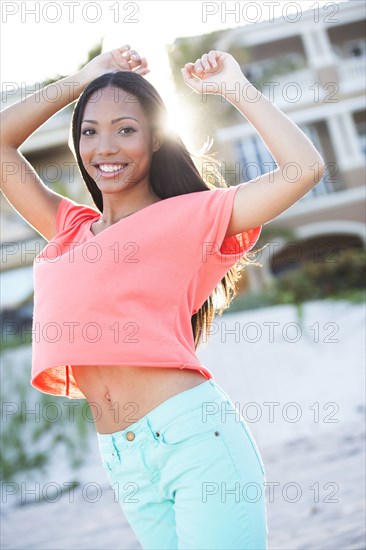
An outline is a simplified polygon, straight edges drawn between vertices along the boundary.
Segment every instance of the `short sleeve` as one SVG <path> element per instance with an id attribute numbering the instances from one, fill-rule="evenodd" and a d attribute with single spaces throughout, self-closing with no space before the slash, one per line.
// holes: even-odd
<path id="1" fill-rule="evenodd" d="M 71 199 L 65 197 L 60 201 L 56 216 L 56 230 L 57 234 L 73 226 L 77 226 L 85 221 L 86 217 L 90 217 L 91 214 L 97 214 L 97 211 L 87 206 L 77 203 Z"/>
<path id="2" fill-rule="evenodd" d="M 200 256 L 197 262 L 197 271 L 192 281 L 194 297 L 194 310 L 197 311 L 230 269 L 248 251 L 252 249 L 257 242 L 261 232 L 262 226 L 256 226 L 238 234 L 225 237 L 230 222 L 235 196 L 241 185 L 237 185 L 226 188 L 219 188 L 201 193 L 202 199 L 197 218 L 194 224 L 200 240 Z"/>
<path id="3" fill-rule="evenodd" d="M 198 231 L 202 239 L 202 262 L 205 263 L 209 256 L 216 256 L 220 261 L 230 267 L 246 252 L 252 248 L 258 240 L 262 226 L 258 226 L 237 234 L 225 237 L 231 218 L 235 197 L 240 185 L 236 185 L 228 188 L 219 188 L 201 193 L 202 197 L 202 204 L 198 221 L 199 225 Z"/>

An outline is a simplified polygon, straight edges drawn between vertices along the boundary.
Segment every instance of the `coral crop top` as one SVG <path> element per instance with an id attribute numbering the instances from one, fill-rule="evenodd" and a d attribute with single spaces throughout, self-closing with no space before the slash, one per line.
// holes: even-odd
<path id="1" fill-rule="evenodd" d="M 33 261 L 34 295 L 31 385 L 45 393 L 85 399 L 72 374 L 72 365 L 101 365 L 161 367 L 198 370 L 208 379 L 214 378 L 212 374 L 198 359 L 195 349 L 191 318 L 200 308 L 227 272 L 258 239 L 262 226 L 225 238 L 231 215 L 235 195 L 240 185 L 224 188 L 217 188 L 170 197 L 147 206 L 115 223 L 94 236 L 90 227 L 101 215 L 98 210 L 75 202 L 65 197 L 60 201 L 56 219 L 56 234 Z"/>

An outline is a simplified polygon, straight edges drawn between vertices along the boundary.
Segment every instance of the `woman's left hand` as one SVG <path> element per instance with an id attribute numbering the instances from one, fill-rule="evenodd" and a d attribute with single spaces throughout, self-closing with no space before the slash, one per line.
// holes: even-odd
<path id="1" fill-rule="evenodd" d="M 112 72 L 123 71 L 133 72 L 143 76 L 150 72 L 146 58 L 140 56 L 136 50 L 131 49 L 130 45 L 128 44 L 112 50 L 108 52 L 100 54 L 91 60 L 78 71 L 83 75 L 83 79 L 89 82 L 98 77 L 106 73 Z"/>
<path id="2" fill-rule="evenodd" d="M 183 78 L 186 84 L 197 93 L 225 95 L 225 90 L 234 91 L 236 82 L 247 81 L 238 63 L 231 54 L 219 51 L 212 50 L 207 54 L 203 54 L 201 58 L 197 59 L 195 63 L 188 63 L 181 69 Z"/>

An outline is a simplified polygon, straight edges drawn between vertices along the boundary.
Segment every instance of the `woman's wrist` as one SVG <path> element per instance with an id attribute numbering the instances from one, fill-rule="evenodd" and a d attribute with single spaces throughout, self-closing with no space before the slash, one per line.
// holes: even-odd
<path id="1" fill-rule="evenodd" d="M 243 102 L 246 98 L 250 101 L 254 99 L 258 93 L 258 91 L 252 83 L 243 75 L 239 75 L 237 79 L 230 80 L 223 83 L 221 87 L 220 94 L 229 102 L 236 107 Z"/>
<path id="2" fill-rule="evenodd" d="M 87 73 L 83 69 L 71 74 L 65 79 L 64 84 L 70 88 L 70 102 L 74 101 L 78 98 L 85 88 L 93 79 L 89 77 Z"/>

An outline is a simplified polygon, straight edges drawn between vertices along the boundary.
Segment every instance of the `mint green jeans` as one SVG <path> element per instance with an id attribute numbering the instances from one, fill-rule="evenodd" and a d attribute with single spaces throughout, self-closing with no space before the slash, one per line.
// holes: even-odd
<path id="1" fill-rule="evenodd" d="M 266 550 L 268 533 L 264 482 L 266 478 L 263 462 L 257 446 L 245 421 L 223 389 L 212 378 L 193 388 L 177 394 L 162 403 L 126 429 L 110 434 L 97 434 L 104 469 L 124 514 L 143 549 L 148 550 L 178 549 L 203 550 L 227 549 L 256 550 Z"/>

